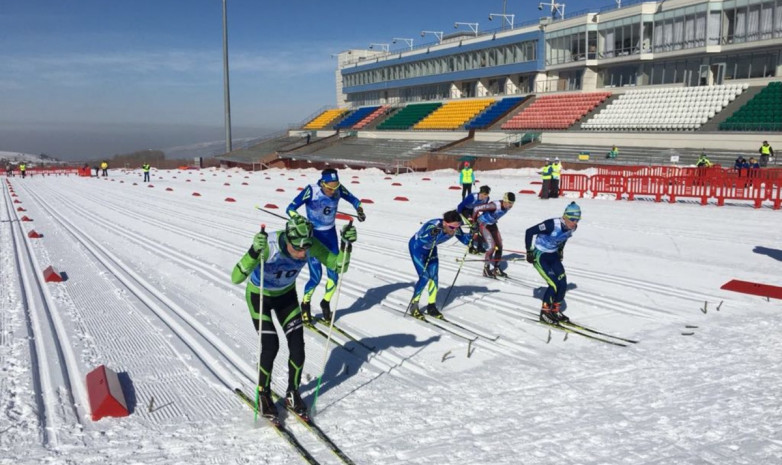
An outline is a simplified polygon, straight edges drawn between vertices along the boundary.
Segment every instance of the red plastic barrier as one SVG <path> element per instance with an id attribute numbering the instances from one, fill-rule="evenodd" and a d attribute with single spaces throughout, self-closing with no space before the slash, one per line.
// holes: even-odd
<path id="1" fill-rule="evenodd" d="M 410 200 L 406 197 L 400 196 L 398 196 L 393 199 L 396 201 L 407 201 Z"/>
<path id="2" fill-rule="evenodd" d="M 235 199 L 231 197 L 227 197 L 225 200 L 225 202 L 236 202 L 236 200 Z"/>
<path id="3" fill-rule="evenodd" d="M 192 195 L 192 196 L 199 197 L 201 196 L 201 194 L 197 192 L 193 192 Z"/>
<path id="4" fill-rule="evenodd" d="M 592 192 L 593 196 L 601 193 L 616 194 L 616 200 L 621 200 L 623 192 L 626 192 L 626 187 L 627 181 L 626 177 L 618 175 L 597 175 L 590 178 L 590 185 L 589 190 Z"/>
<path id="5" fill-rule="evenodd" d="M 279 207 L 277 205 L 268 203 L 270 204 L 268 204 L 264 205 L 264 208 L 269 209 L 278 209 Z"/>
<path id="6" fill-rule="evenodd" d="M 450 185 L 449 190 L 462 190 L 462 187 L 458 186 L 451 186 Z"/>
<path id="7" fill-rule="evenodd" d="M 43 237 L 41 234 L 34 230 L 32 230 L 28 232 L 28 237 L 31 238 L 39 238 Z"/>
<path id="8" fill-rule="evenodd" d="M 398 182 L 395 182 L 390 185 L 394 186 L 402 186 L 402 184 Z"/>
<path id="9" fill-rule="evenodd" d="M 86 375 L 86 381 L 93 421 L 97 421 L 106 416 L 115 417 L 124 417 L 129 415 L 127 405 L 118 376 L 115 372 L 103 365 L 101 365 Z"/>
<path id="10" fill-rule="evenodd" d="M 669 202 L 674 203 L 678 197 L 682 197 L 699 198 L 701 205 L 707 205 L 707 200 L 711 193 L 711 184 L 705 179 L 688 176 L 681 176 L 667 179 L 670 183 L 669 190 Z"/>
<path id="11" fill-rule="evenodd" d="M 760 208 L 764 199 L 769 198 L 771 193 L 767 194 L 766 184 L 763 180 L 747 178 L 741 179 L 742 178 L 735 179 L 723 178 L 721 181 L 714 185 L 712 191 L 712 196 L 717 197 L 717 206 L 723 206 L 725 199 L 746 200 L 752 200 L 755 208 Z M 769 182 L 768 187 L 769 191 L 773 191 L 773 184 Z"/>
<path id="12" fill-rule="evenodd" d="M 771 298 L 782 299 L 782 287 L 733 279 L 723 285 L 720 289 Z"/>
<path id="13" fill-rule="evenodd" d="M 654 196 L 655 202 L 659 202 L 662 200 L 662 196 L 667 194 L 668 188 L 668 180 L 662 177 L 654 176 L 630 176 L 627 180 L 627 185 L 628 200 L 633 201 L 636 195 L 647 196 Z"/>
<path id="14" fill-rule="evenodd" d="M 365 199 L 360 199 L 361 201 L 361 203 L 370 204 L 374 204 L 373 200 L 364 198 Z"/>
<path id="15" fill-rule="evenodd" d="M 578 192 L 580 197 L 583 198 L 585 193 L 589 187 L 589 178 L 587 175 L 577 174 L 562 174 L 560 178 L 559 188 L 561 193 L 568 191 L 573 192 Z M 525 193 L 524 191 L 519 193 Z"/>
<path id="16" fill-rule="evenodd" d="M 782 183 L 775 183 L 770 191 L 771 198 L 769 200 L 773 200 L 773 209 L 778 210 L 782 205 Z"/>

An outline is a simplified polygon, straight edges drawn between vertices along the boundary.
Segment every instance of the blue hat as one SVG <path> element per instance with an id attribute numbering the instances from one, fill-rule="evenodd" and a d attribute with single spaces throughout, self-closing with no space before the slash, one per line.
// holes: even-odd
<path id="1" fill-rule="evenodd" d="M 581 218 L 581 207 L 574 202 L 571 202 L 566 208 L 564 212 L 563 217 L 564 217 L 572 221 L 579 221 Z"/>
<path id="2" fill-rule="evenodd" d="M 339 179 L 338 174 L 336 169 L 332 169 L 330 168 L 322 171 L 321 180 L 322 181 L 327 183 L 330 182 L 339 182 Z"/>

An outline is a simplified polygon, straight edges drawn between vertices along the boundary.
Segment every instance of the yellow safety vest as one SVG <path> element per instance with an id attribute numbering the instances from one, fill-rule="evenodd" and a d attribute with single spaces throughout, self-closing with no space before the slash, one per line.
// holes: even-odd
<path id="1" fill-rule="evenodd" d="M 561 163 L 555 163 L 552 165 L 552 175 L 553 179 L 558 179 L 560 178 L 560 174 L 562 167 Z"/>
<path id="2" fill-rule="evenodd" d="M 551 164 L 548 164 L 543 167 L 542 174 L 542 180 L 550 180 L 552 177 L 552 168 Z"/>
<path id="3" fill-rule="evenodd" d="M 761 148 L 761 154 L 764 155 L 770 155 L 770 153 L 771 147 L 768 145 L 762 145 Z"/>
<path id="4" fill-rule="evenodd" d="M 468 168 L 466 169 L 462 169 L 460 174 L 460 183 L 463 184 L 472 184 L 474 180 L 473 174 L 473 170 L 472 168 Z"/>
<path id="5" fill-rule="evenodd" d="M 149 164 L 145 164 L 141 166 L 144 172 L 149 172 L 150 170 L 150 166 Z"/>
<path id="6" fill-rule="evenodd" d="M 26 165 L 24 164 L 20 164 L 19 167 L 20 171 L 25 171 L 26 169 Z"/>

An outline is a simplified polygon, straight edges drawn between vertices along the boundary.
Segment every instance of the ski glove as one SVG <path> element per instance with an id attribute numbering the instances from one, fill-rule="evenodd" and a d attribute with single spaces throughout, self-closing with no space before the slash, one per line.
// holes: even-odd
<path id="1" fill-rule="evenodd" d="M 343 241 L 350 243 L 356 242 L 357 236 L 357 231 L 355 225 L 345 225 L 342 229 L 341 233 L 341 237 Z"/>
<path id="2" fill-rule="evenodd" d="M 259 232 L 254 236 L 252 245 L 253 251 L 260 254 L 268 247 L 268 234 L 265 232 Z"/>
<path id="3" fill-rule="evenodd" d="M 363 208 L 359 206 L 356 210 L 357 213 L 357 217 L 360 223 L 366 220 L 366 215 L 364 212 Z"/>
<path id="4" fill-rule="evenodd" d="M 534 263 L 535 259 L 535 254 L 534 249 L 531 249 L 527 251 L 526 256 L 526 261 L 529 263 Z"/>

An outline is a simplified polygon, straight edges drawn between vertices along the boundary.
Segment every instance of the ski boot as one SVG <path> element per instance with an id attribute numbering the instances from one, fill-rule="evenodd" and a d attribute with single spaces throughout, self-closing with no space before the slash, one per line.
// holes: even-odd
<path id="1" fill-rule="evenodd" d="M 425 319 L 424 315 L 421 313 L 419 307 L 418 302 L 413 302 L 411 305 L 410 310 L 410 314 L 415 318 L 423 320 Z"/>
<path id="2" fill-rule="evenodd" d="M 549 324 L 556 325 L 559 320 L 558 313 L 555 312 L 550 304 L 545 301 L 542 305 L 540 315 L 540 321 Z"/>
<path id="3" fill-rule="evenodd" d="M 552 305 L 552 309 L 553 313 L 557 316 L 559 324 L 560 323 L 567 323 L 571 320 L 561 311 L 561 303 L 557 302 Z"/>
<path id="4" fill-rule="evenodd" d="M 483 276 L 486 277 L 491 278 L 495 278 L 495 276 L 491 269 L 490 270 L 490 266 L 488 264 L 484 266 L 483 271 Z"/>
<path id="5" fill-rule="evenodd" d="M 260 409 L 261 415 L 267 418 L 276 420 L 278 416 L 278 412 L 273 400 L 270 394 L 270 391 L 265 390 L 260 386 L 256 389 L 258 389 L 258 397 L 260 405 Z"/>
<path id="6" fill-rule="evenodd" d="M 306 418 L 308 414 L 308 410 L 307 406 L 299 394 L 298 390 L 289 390 L 286 394 L 285 400 L 286 408 L 287 408 L 297 415 Z"/>
<path id="7" fill-rule="evenodd" d="M 501 277 L 506 278 L 508 277 L 507 273 L 506 273 L 498 267 L 495 267 L 493 272 L 495 277 Z"/>
<path id="8" fill-rule="evenodd" d="M 331 313 L 330 304 L 330 303 L 324 299 L 320 301 L 320 306 L 322 313 L 323 319 L 330 323 L 332 315 Z"/>
<path id="9" fill-rule="evenodd" d="M 434 318 L 440 319 L 444 319 L 444 318 L 443 314 L 439 311 L 434 303 L 429 303 L 427 307 L 426 311 L 428 315 Z"/>
<path id="10" fill-rule="evenodd" d="M 310 302 L 302 301 L 300 306 L 302 322 L 305 324 L 310 325 L 312 324 L 311 307 Z"/>

